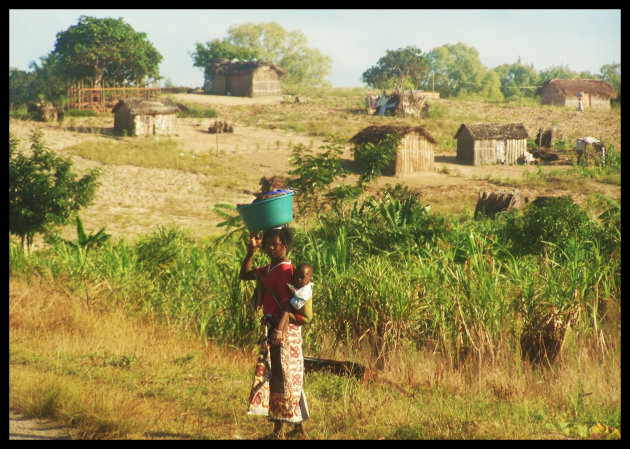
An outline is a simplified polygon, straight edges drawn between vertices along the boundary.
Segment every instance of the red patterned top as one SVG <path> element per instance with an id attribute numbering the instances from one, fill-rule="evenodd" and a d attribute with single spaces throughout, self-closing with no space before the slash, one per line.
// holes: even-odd
<path id="1" fill-rule="evenodd" d="M 275 317 L 279 318 L 282 312 L 279 306 L 274 299 L 269 290 L 270 287 L 275 293 L 277 300 L 281 305 L 290 300 L 290 294 L 286 285 L 291 282 L 293 273 L 293 265 L 289 260 L 278 264 L 273 267 L 269 264 L 263 267 L 256 268 L 255 271 L 261 281 L 265 287 L 263 294 L 262 307 L 263 314 L 270 314 Z"/>

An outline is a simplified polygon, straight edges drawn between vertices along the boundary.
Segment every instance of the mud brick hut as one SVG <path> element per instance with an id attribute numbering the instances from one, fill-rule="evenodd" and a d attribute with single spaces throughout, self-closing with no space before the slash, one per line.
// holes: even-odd
<path id="1" fill-rule="evenodd" d="M 369 143 L 376 145 L 380 143 L 389 135 L 393 133 L 399 134 L 402 138 L 396 152 L 396 156 L 390 167 L 383 171 L 384 174 L 397 175 L 412 174 L 410 173 L 434 171 L 434 149 L 437 147 L 438 143 L 430 133 L 423 127 L 419 126 L 415 127 L 409 126 L 384 126 L 374 125 L 365 128 L 351 138 L 349 142 L 357 147 Z"/>
<path id="2" fill-rule="evenodd" d="M 519 123 L 496 124 L 481 123 L 477 124 L 462 124 L 454 136 L 457 141 L 457 160 L 462 163 L 476 165 L 490 165 L 498 163 L 509 164 L 515 164 L 520 157 L 524 156 L 527 146 L 528 133 L 523 124 Z"/>
<path id="3" fill-rule="evenodd" d="M 541 104 L 546 105 L 555 105 L 578 108 L 578 95 L 581 94 L 583 107 L 590 107 L 594 109 L 610 109 L 611 104 L 611 100 L 617 97 L 615 89 L 603 80 L 557 79 L 548 81 L 536 91 L 541 97 Z"/>
<path id="4" fill-rule="evenodd" d="M 137 99 L 121 100 L 116 104 L 112 110 L 114 114 L 114 128 L 116 132 L 139 136 L 154 135 L 170 135 L 175 133 L 176 129 L 176 119 L 179 108 L 171 99 Z"/>
<path id="5" fill-rule="evenodd" d="M 212 94 L 250 97 L 281 96 L 280 80 L 287 72 L 271 63 L 253 60 L 248 61 L 220 59 L 213 64 L 206 76 L 205 90 Z"/>

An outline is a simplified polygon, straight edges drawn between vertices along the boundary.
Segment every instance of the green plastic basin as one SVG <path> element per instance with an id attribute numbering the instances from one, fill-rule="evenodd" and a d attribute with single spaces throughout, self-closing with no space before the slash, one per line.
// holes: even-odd
<path id="1" fill-rule="evenodd" d="M 289 223 L 293 220 L 292 198 L 295 192 L 291 192 L 283 195 L 270 198 L 249 204 L 238 206 L 237 209 L 245 225 L 250 232 L 262 231 Z"/>

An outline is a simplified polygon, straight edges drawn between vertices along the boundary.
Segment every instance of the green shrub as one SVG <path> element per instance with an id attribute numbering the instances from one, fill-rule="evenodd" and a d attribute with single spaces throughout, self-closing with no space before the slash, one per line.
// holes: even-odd
<path id="1" fill-rule="evenodd" d="M 561 249 L 565 248 L 571 239 L 577 239 L 583 241 L 594 237 L 596 228 L 585 211 L 573 202 L 570 196 L 555 198 L 545 198 L 539 202 L 530 204 L 526 207 L 522 216 L 515 214 L 506 214 L 502 234 L 504 240 L 511 243 L 512 251 L 518 254 L 536 254 L 542 252 L 547 243 L 551 243 Z"/>
<path id="2" fill-rule="evenodd" d="M 363 144 L 357 145 L 353 148 L 354 159 L 358 162 L 362 170 L 359 180 L 359 184 L 366 184 L 382 175 L 383 170 L 387 169 L 391 165 L 395 158 L 398 147 L 402 138 L 400 134 L 393 132 L 385 137 L 382 141 L 377 143 L 369 142 Z"/>
<path id="3" fill-rule="evenodd" d="M 196 105 L 187 105 L 180 108 L 180 112 L 178 113 L 178 117 L 185 118 L 214 118 L 218 117 L 218 112 L 211 108 L 206 108 Z"/>

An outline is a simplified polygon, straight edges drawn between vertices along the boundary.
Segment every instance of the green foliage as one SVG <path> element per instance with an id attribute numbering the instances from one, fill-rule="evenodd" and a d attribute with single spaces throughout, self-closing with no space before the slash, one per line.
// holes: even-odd
<path id="1" fill-rule="evenodd" d="M 394 132 L 389 134 L 381 141 L 377 143 L 373 142 L 368 142 L 363 144 L 357 145 L 352 149 L 355 159 L 360 166 L 362 170 L 359 180 L 360 186 L 368 183 L 381 176 L 382 172 L 392 164 L 396 157 L 398 147 L 402 138 L 399 133 Z"/>
<path id="2" fill-rule="evenodd" d="M 98 170 L 94 169 L 79 179 L 72 171 L 72 163 L 57 156 L 44 145 L 41 130 L 35 130 L 31 137 L 31 154 L 27 155 L 19 149 L 19 141 L 9 134 L 9 232 L 26 239 L 27 248 L 30 248 L 34 234 L 50 231 L 54 226 L 66 224 L 77 211 L 90 203 L 96 191 Z"/>
<path id="3" fill-rule="evenodd" d="M 210 42 L 206 42 L 205 45 L 199 42 L 195 42 L 195 51 L 190 54 L 193 59 L 193 66 L 203 69 L 205 78 L 210 79 L 212 64 L 219 59 L 226 59 L 230 60 L 234 59 L 247 60 L 256 59 L 259 57 L 257 49 L 247 48 L 232 44 L 226 39 L 215 39 Z"/>
<path id="4" fill-rule="evenodd" d="M 37 75 L 34 73 L 25 72 L 14 68 L 9 68 L 9 107 L 10 111 L 14 107 L 36 101 L 37 90 L 32 88 Z"/>
<path id="5" fill-rule="evenodd" d="M 566 248 L 572 238 L 580 241 L 584 241 L 594 238 L 595 227 L 584 210 L 573 202 L 570 196 L 556 198 L 547 198 L 538 205 L 532 203 L 525 208 L 522 217 L 515 214 L 506 214 L 506 221 L 502 230 L 504 238 L 512 244 L 511 250 L 518 254 L 540 254 L 549 242 L 561 249 Z"/>
<path id="6" fill-rule="evenodd" d="M 58 63 L 58 69 L 63 73 L 66 80 L 92 79 L 98 87 L 104 80 L 118 84 L 126 82 L 141 83 L 147 78 L 159 79 L 159 65 L 162 61 L 163 57 L 147 39 L 146 33 L 137 32 L 121 19 L 105 18 L 101 19 L 94 17 L 81 15 L 77 24 L 57 34 L 54 51 L 50 54 Z"/>
<path id="7" fill-rule="evenodd" d="M 96 117 L 100 116 L 98 111 L 86 109 L 87 110 L 73 109 L 69 109 L 64 112 L 64 116 L 73 117 Z"/>
<path id="8" fill-rule="evenodd" d="M 227 42 L 239 48 L 245 48 L 257 53 L 262 61 L 272 62 L 288 72 L 288 78 L 284 82 L 290 85 L 311 86 L 324 86 L 328 84 L 325 78 L 331 73 L 332 59 L 328 56 L 323 55 L 319 50 L 308 47 L 306 36 L 300 30 L 287 31 L 276 22 L 250 23 L 233 25 L 228 28 Z"/>
<path id="9" fill-rule="evenodd" d="M 426 54 L 430 68 L 426 84 L 431 86 L 434 80 L 436 91 L 440 92 L 441 97 L 447 98 L 477 93 L 484 89 L 484 82 L 494 81 L 486 77 L 487 69 L 480 61 L 478 51 L 474 48 L 462 43 L 458 43 L 453 45 L 449 44 L 435 48 Z"/>
<path id="10" fill-rule="evenodd" d="M 538 84 L 538 74 L 532 66 L 522 65 L 519 59 L 518 63 L 510 64 L 504 64 L 495 68 L 494 71 L 500 74 L 501 86 L 501 90 L 504 97 L 514 97 L 518 98 L 523 97 L 532 97 L 536 96 L 536 88 Z"/>
<path id="11" fill-rule="evenodd" d="M 427 59 L 420 49 L 414 46 L 408 46 L 394 50 L 386 50 L 386 54 L 378 60 L 377 64 L 371 67 L 364 72 L 361 77 L 362 81 L 370 87 L 381 89 L 412 90 L 420 88 L 429 69 Z"/>
<path id="12" fill-rule="evenodd" d="M 319 211 L 325 194 L 325 190 L 336 178 L 345 176 L 346 172 L 342 165 L 341 155 L 343 154 L 343 145 L 328 142 L 321 147 L 322 152 L 315 154 L 302 144 L 298 144 L 293 147 L 290 163 L 294 168 L 288 173 L 294 177 L 287 179 L 287 185 L 296 190 L 296 198 L 300 205 L 300 209 L 312 208 Z"/>
<path id="13" fill-rule="evenodd" d="M 426 244 L 435 243 L 438 238 L 446 238 L 450 226 L 444 216 L 429 214 L 429 206 L 422 206 L 419 201 L 419 194 L 398 183 L 395 187 L 388 185 L 380 191 L 376 197 L 370 196 L 361 201 L 355 201 L 348 214 L 340 207 L 336 207 L 324 219 L 326 228 L 341 230 L 347 235 L 348 250 L 356 257 L 386 253 L 396 254 L 400 256 L 419 252 Z M 320 230 L 322 239 L 328 235 L 328 231 Z"/>
<path id="14" fill-rule="evenodd" d="M 218 113 L 215 109 L 203 107 L 199 105 L 186 105 L 186 107 L 178 113 L 178 117 L 185 118 L 214 118 L 218 117 Z"/>
<path id="15" fill-rule="evenodd" d="M 16 108 L 9 111 L 9 117 L 12 118 L 19 120 L 35 120 L 36 118 L 34 113 L 28 111 L 27 107 L 23 106 Z"/>
<path id="16" fill-rule="evenodd" d="M 613 101 L 620 103 L 621 101 L 621 64 L 613 64 L 615 63 L 605 65 L 600 68 L 600 72 L 602 79 L 612 86 L 615 90 L 617 94 L 617 98 Z"/>
<path id="17" fill-rule="evenodd" d="M 66 243 L 78 249 L 90 249 L 88 248 L 99 246 L 103 244 L 111 238 L 111 235 L 105 233 L 105 227 L 101 228 L 96 234 L 91 233 L 88 235 L 85 231 L 82 220 L 77 215 L 76 219 L 77 239 L 77 243 L 65 240 Z"/>

